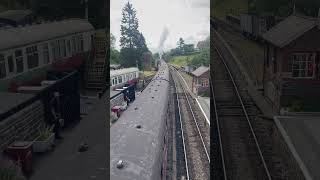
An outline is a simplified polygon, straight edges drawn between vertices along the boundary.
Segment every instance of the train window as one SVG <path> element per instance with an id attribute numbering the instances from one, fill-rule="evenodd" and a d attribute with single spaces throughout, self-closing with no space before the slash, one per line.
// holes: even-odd
<path id="1" fill-rule="evenodd" d="M 48 43 L 44 43 L 42 46 L 43 52 L 43 62 L 44 64 L 48 64 L 50 60 L 49 59 L 49 52 Z"/>
<path id="2" fill-rule="evenodd" d="M 58 41 L 55 41 L 51 43 L 52 50 L 53 54 L 53 59 L 56 60 L 60 58 L 60 51 Z"/>
<path id="3" fill-rule="evenodd" d="M 118 79 L 119 83 L 122 83 L 122 76 L 118 76 Z"/>
<path id="4" fill-rule="evenodd" d="M 10 73 L 14 72 L 14 67 L 13 56 L 11 55 L 9 56 L 7 56 L 8 68 L 8 72 Z"/>
<path id="5" fill-rule="evenodd" d="M 71 44 L 70 40 L 67 40 L 67 50 L 68 54 L 72 54 L 70 53 L 71 51 Z"/>
<path id="6" fill-rule="evenodd" d="M 118 84 L 118 78 L 116 76 L 115 80 L 115 84 Z"/>
<path id="7" fill-rule="evenodd" d="M 77 52 L 81 52 L 81 47 L 80 36 L 78 36 L 80 35 L 76 36 L 76 46 L 77 44 L 76 48 L 77 46 L 76 50 Z"/>
<path id="8" fill-rule="evenodd" d="M 80 44 L 80 51 L 83 52 L 84 50 L 84 41 L 82 33 L 80 36 L 79 34 Z"/>
<path id="9" fill-rule="evenodd" d="M 60 53 L 61 57 L 66 57 L 66 49 L 65 40 L 63 39 L 61 40 L 59 40 L 60 51 L 61 55 Z"/>
<path id="10" fill-rule="evenodd" d="M 0 54 L 0 78 L 4 78 L 6 76 L 6 72 L 5 59 L 3 54 Z"/>
<path id="11" fill-rule="evenodd" d="M 76 52 L 76 39 L 74 35 L 71 39 L 72 47 L 72 54 L 74 55 Z"/>
<path id="12" fill-rule="evenodd" d="M 37 67 L 39 65 L 39 61 L 38 52 L 37 46 L 32 46 L 27 48 L 26 49 L 27 57 L 27 61 L 28 69 L 31 69 Z"/>
<path id="13" fill-rule="evenodd" d="M 23 60 L 23 55 L 22 50 L 16 50 L 15 53 L 16 62 L 17 70 L 16 68 L 17 73 L 23 72 L 24 67 Z"/>

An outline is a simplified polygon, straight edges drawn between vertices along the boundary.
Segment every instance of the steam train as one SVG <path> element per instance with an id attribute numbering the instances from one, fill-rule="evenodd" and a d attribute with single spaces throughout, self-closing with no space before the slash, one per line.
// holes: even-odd
<path id="1" fill-rule="evenodd" d="M 166 179 L 167 159 L 167 144 L 168 138 L 167 134 L 168 130 L 168 124 L 166 116 L 168 105 L 169 82 L 165 80 L 169 80 L 169 72 L 168 65 L 163 61 L 160 62 L 159 70 L 157 74 L 146 88 L 121 116 L 111 127 L 110 132 L 110 179 L 117 180 L 162 180 Z"/>

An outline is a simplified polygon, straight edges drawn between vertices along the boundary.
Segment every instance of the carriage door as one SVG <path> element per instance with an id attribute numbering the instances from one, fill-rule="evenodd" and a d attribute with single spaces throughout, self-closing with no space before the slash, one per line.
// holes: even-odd
<path id="1" fill-rule="evenodd" d="M 9 76 L 14 75 L 16 71 L 16 67 L 15 62 L 13 57 L 13 53 L 11 52 L 10 51 L 6 57 L 6 63 L 7 75 Z"/>

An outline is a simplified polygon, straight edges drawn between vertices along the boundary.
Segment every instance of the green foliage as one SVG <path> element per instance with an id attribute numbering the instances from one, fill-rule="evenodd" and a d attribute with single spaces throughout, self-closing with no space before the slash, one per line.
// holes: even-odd
<path id="1" fill-rule="evenodd" d="M 120 52 L 119 51 L 115 49 L 111 49 L 110 52 L 110 64 L 119 64 L 120 62 Z"/>
<path id="2" fill-rule="evenodd" d="M 48 127 L 44 128 L 45 129 L 39 131 L 39 138 L 36 140 L 41 141 L 48 139 L 52 134 L 53 127 Z"/>
<path id="3" fill-rule="evenodd" d="M 304 107 L 303 108 L 303 103 L 301 102 L 302 101 L 297 100 L 293 101 L 289 108 L 289 111 L 294 112 L 299 112 L 303 111 Z"/>
<path id="4" fill-rule="evenodd" d="M 128 2 L 125 6 L 122 11 L 121 31 L 120 44 L 121 48 L 120 53 L 120 64 L 125 67 L 130 67 L 138 65 L 139 68 L 142 68 L 142 61 L 143 55 L 145 52 L 149 52 L 148 48 L 147 47 L 145 39 L 142 33 L 140 33 L 138 29 L 139 25 L 138 20 L 136 16 L 136 11 L 130 3 Z"/>

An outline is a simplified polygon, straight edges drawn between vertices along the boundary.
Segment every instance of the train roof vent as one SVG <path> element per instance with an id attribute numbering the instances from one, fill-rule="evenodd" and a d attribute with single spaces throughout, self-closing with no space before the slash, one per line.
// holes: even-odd
<path id="1" fill-rule="evenodd" d="M 123 160 L 119 160 L 116 165 L 117 168 L 119 169 L 123 169 L 124 167 L 124 161 Z"/>

